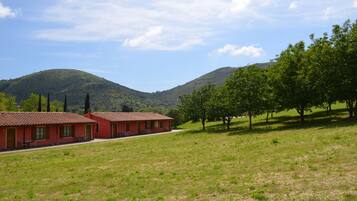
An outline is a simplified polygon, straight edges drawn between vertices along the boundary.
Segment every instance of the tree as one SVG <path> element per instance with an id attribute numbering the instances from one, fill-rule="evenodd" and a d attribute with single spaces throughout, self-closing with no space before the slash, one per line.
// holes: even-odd
<path id="1" fill-rule="evenodd" d="M 310 37 L 314 43 L 309 47 L 308 52 L 308 56 L 310 61 L 311 67 L 310 79 L 315 91 L 315 105 L 327 106 L 326 107 L 329 114 L 331 111 L 331 105 L 338 100 L 338 95 L 342 78 L 340 69 L 338 68 L 338 64 L 336 56 L 336 53 L 328 36 L 327 33 L 324 33 L 323 37 L 315 39 L 313 34 Z"/>
<path id="2" fill-rule="evenodd" d="M 357 53 L 357 21 L 351 24 L 351 23 L 348 19 L 342 26 L 336 25 L 333 28 L 333 33 L 331 38 L 332 44 L 335 50 L 335 56 L 337 63 L 337 67 L 341 72 L 341 77 L 339 85 L 338 95 L 340 100 L 344 100 L 346 103 L 350 118 L 352 118 L 354 115 L 357 116 Z"/>
<path id="3" fill-rule="evenodd" d="M 129 106 L 124 104 L 122 107 L 122 112 L 133 112 L 134 111 L 132 107 Z"/>
<path id="4" fill-rule="evenodd" d="M 310 74 L 311 72 L 311 66 L 309 62 L 305 48 L 304 42 L 300 42 L 294 45 L 290 45 L 285 51 L 283 51 L 277 59 L 277 62 L 273 65 L 272 70 L 273 81 L 272 83 L 278 99 L 280 105 L 286 109 L 296 109 L 300 117 L 301 122 L 303 123 L 305 118 L 305 111 L 310 110 L 316 100 L 316 91 L 312 82 Z"/>
<path id="5" fill-rule="evenodd" d="M 266 83 L 264 97 L 264 101 L 263 106 L 264 110 L 266 113 L 266 123 L 270 122 L 269 121 L 269 115 L 271 115 L 272 116 L 274 112 L 277 112 L 282 110 L 281 104 L 280 106 L 279 104 L 278 97 L 274 87 L 273 86 L 273 78 L 274 76 L 272 75 L 271 68 L 267 69 L 263 72 L 266 74 L 266 79 L 267 77 Z"/>
<path id="6" fill-rule="evenodd" d="M 17 110 L 16 101 L 16 97 L 8 95 L 9 94 L 1 93 L 0 91 L 0 111 L 15 111 Z"/>
<path id="7" fill-rule="evenodd" d="M 84 114 L 90 113 L 88 112 L 92 111 L 90 109 L 90 97 L 88 93 L 87 94 L 85 99 Z"/>
<path id="8" fill-rule="evenodd" d="M 42 97 L 40 93 L 38 96 L 38 107 L 37 112 L 42 112 Z"/>
<path id="9" fill-rule="evenodd" d="M 218 87 L 213 90 L 211 97 L 208 103 L 208 116 L 214 119 L 220 119 L 223 121 L 223 125 L 225 125 L 227 130 L 229 130 L 230 129 L 231 121 L 235 114 L 235 110 L 233 106 L 234 104 L 234 100 L 230 95 L 228 90 L 226 86 L 221 86 L 223 87 Z"/>
<path id="10" fill-rule="evenodd" d="M 51 111 L 59 112 L 63 111 L 64 107 L 64 106 L 63 102 L 56 100 L 52 100 L 50 104 L 51 104 Z"/>
<path id="11" fill-rule="evenodd" d="M 65 95 L 64 99 L 63 112 L 67 112 L 67 95 Z"/>
<path id="12" fill-rule="evenodd" d="M 20 107 L 21 111 L 30 112 L 40 111 L 39 110 L 39 108 L 38 103 L 40 102 L 38 94 L 32 93 L 28 98 L 22 101 L 21 100 Z M 41 97 L 41 112 L 43 107 L 44 109 L 46 106 L 45 107 L 46 102 L 46 98 L 45 97 Z"/>
<path id="13" fill-rule="evenodd" d="M 50 94 L 48 92 L 47 97 L 47 112 L 50 112 L 51 110 L 50 98 Z"/>
<path id="14" fill-rule="evenodd" d="M 184 116 L 187 120 L 192 120 L 199 119 L 201 120 L 202 128 L 204 131 L 206 128 L 207 112 L 208 112 L 209 102 L 211 96 L 214 88 L 214 86 L 210 84 L 209 84 L 197 90 L 193 91 L 191 95 L 185 95 L 187 96 L 180 97 L 180 102 L 179 107 L 181 112 L 183 112 Z"/>
<path id="15" fill-rule="evenodd" d="M 178 128 L 176 127 L 183 123 L 183 116 L 181 112 L 177 109 L 171 109 L 166 115 L 169 117 L 173 118 L 172 126 L 175 128 Z"/>
<path id="16" fill-rule="evenodd" d="M 249 117 L 249 129 L 252 130 L 252 116 L 259 114 L 263 111 L 264 100 L 266 89 L 266 81 L 267 79 L 263 69 L 260 68 L 254 65 L 248 67 L 239 69 L 234 72 L 226 81 L 226 85 L 229 91 L 229 94 L 233 97 L 235 101 L 231 103 L 236 110 L 236 114 L 240 114 L 247 113 Z"/>

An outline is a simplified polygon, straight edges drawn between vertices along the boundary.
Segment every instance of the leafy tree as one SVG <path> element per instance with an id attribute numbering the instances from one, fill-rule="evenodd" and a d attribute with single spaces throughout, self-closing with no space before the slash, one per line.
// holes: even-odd
<path id="1" fill-rule="evenodd" d="M 272 71 L 271 73 L 271 68 L 264 70 L 267 79 L 265 85 L 264 102 L 263 106 L 264 110 L 266 113 L 266 123 L 268 123 L 269 119 L 269 115 L 273 116 L 273 112 L 277 112 L 282 110 L 282 106 L 280 105 L 279 104 L 277 93 L 272 83 L 273 83 L 273 79 L 274 77 Z"/>
<path id="2" fill-rule="evenodd" d="M 90 112 L 90 97 L 88 93 L 86 94 L 85 103 L 84 110 L 84 114 L 86 114 Z"/>
<path id="3" fill-rule="evenodd" d="M 47 112 L 50 112 L 51 110 L 50 98 L 50 94 L 48 92 L 47 97 Z"/>
<path id="4" fill-rule="evenodd" d="M 230 95 L 228 90 L 226 86 L 221 86 L 223 87 L 218 87 L 213 89 L 212 95 L 208 104 L 208 116 L 209 116 L 216 119 L 222 119 L 223 123 L 226 127 L 228 131 L 230 129 L 231 121 L 234 116 L 235 112 L 235 110 L 233 106 L 235 100 Z"/>
<path id="5" fill-rule="evenodd" d="M 67 95 L 65 95 L 64 99 L 63 112 L 67 112 Z"/>
<path id="6" fill-rule="evenodd" d="M 0 91 L 0 111 L 15 111 L 17 110 L 16 103 L 16 98 L 13 96 L 7 95 L 9 94 L 1 93 Z"/>
<path id="7" fill-rule="evenodd" d="M 239 114 L 247 113 L 249 117 L 249 129 L 252 129 L 252 116 L 259 114 L 263 111 L 264 100 L 266 89 L 266 76 L 263 69 L 259 68 L 255 65 L 253 65 L 246 68 L 241 68 L 237 70 L 227 79 L 226 84 L 228 88 L 230 96 L 232 96 L 235 101 L 231 103 L 233 104 L 236 111 L 236 114 L 241 115 Z"/>
<path id="8" fill-rule="evenodd" d="M 305 116 L 305 111 L 310 110 L 316 100 L 316 91 L 312 82 L 310 75 L 311 68 L 305 47 L 304 42 L 300 42 L 294 45 L 290 45 L 286 50 L 282 52 L 277 60 L 277 62 L 273 65 L 272 74 L 274 77 L 272 84 L 276 92 L 276 96 L 279 97 L 279 104 L 286 109 L 296 109 L 300 117 L 301 122 L 304 122 Z"/>
<path id="9" fill-rule="evenodd" d="M 51 101 L 50 105 L 51 105 L 50 111 L 61 112 L 63 111 L 64 107 L 64 103 L 60 101 L 56 100 L 52 100 L 54 101 Z"/>
<path id="10" fill-rule="evenodd" d="M 175 128 L 178 128 L 176 127 L 183 123 L 183 116 L 181 112 L 177 109 L 171 109 L 166 115 L 172 118 L 173 118 L 172 126 Z"/>
<path id="11" fill-rule="evenodd" d="M 357 22 L 351 23 L 348 19 L 342 26 L 336 25 L 333 28 L 333 32 L 331 40 L 335 50 L 335 58 L 337 62 L 337 67 L 341 72 L 341 78 L 339 81 L 339 88 L 338 93 L 339 99 L 345 101 L 351 118 L 355 115 L 357 116 L 357 57 Z"/>
<path id="12" fill-rule="evenodd" d="M 32 93 L 28 98 L 22 101 L 21 100 L 20 106 L 21 110 L 27 112 L 32 112 L 39 111 L 38 108 L 39 110 L 38 102 L 40 102 L 39 99 L 39 95 L 34 93 Z M 46 99 L 45 97 L 41 97 L 41 112 L 43 107 L 45 109 Z"/>
<path id="13" fill-rule="evenodd" d="M 314 88 L 315 94 L 315 105 L 320 105 L 326 107 L 328 112 L 331 113 L 331 105 L 338 100 L 338 96 L 340 85 L 342 77 L 340 69 L 338 67 L 338 63 L 336 57 L 336 53 L 328 36 L 327 33 L 324 33 L 323 37 L 315 39 L 313 34 L 310 37 L 314 43 L 309 47 L 308 51 L 308 55 L 310 62 L 311 68 L 310 77 L 311 83 Z"/>
<path id="14" fill-rule="evenodd" d="M 132 107 L 129 106 L 124 104 L 122 107 L 122 112 L 133 112 L 134 111 Z"/>
<path id="15" fill-rule="evenodd" d="M 201 120 L 202 128 L 203 130 L 207 129 L 205 125 L 206 123 L 209 106 L 209 101 L 212 95 L 214 89 L 214 85 L 209 84 L 205 86 L 204 86 L 198 90 L 193 91 L 192 95 L 187 95 L 180 98 L 180 103 L 179 107 L 180 109 L 183 113 L 185 118 L 189 120 L 196 120 L 197 118 Z"/>
<path id="16" fill-rule="evenodd" d="M 38 107 L 37 112 L 42 112 L 42 96 L 40 93 L 38 96 Z"/>

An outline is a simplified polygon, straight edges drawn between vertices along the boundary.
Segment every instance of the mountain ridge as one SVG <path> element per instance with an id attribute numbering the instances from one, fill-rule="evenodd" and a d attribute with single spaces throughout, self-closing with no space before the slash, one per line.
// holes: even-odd
<path id="1" fill-rule="evenodd" d="M 174 107 L 177 103 L 180 96 L 191 93 L 194 90 L 206 84 L 211 83 L 217 85 L 223 84 L 225 80 L 237 67 L 222 67 L 201 76 L 193 80 L 186 83 L 167 90 L 150 93 L 136 90 L 119 84 L 109 80 L 84 71 L 73 69 L 53 69 L 41 71 L 33 73 L 13 79 L 5 80 L 0 80 L 0 92 L 4 92 L 16 97 L 18 103 L 26 98 L 32 93 L 51 94 L 51 98 L 62 101 L 65 94 L 67 95 L 70 110 L 75 111 L 81 110 L 86 92 L 90 94 L 93 109 L 97 111 L 120 111 L 123 104 L 136 108 L 135 109 L 151 107 L 162 107 L 167 108 Z M 256 64 L 264 67 L 269 65 L 269 63 Z"/>

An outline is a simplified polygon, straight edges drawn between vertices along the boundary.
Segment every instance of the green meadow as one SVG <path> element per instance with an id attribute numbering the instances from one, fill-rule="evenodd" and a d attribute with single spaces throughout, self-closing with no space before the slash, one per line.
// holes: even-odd
<path id="1" fill-rule="evenodd" d="M 308 114 L 305 124 L 301 126 L 294 111 L 277 113 L 267 124 L 264 115 L 254 118 L 254 128 L 249 132 L 247 118 L 235 118 L 230 131 L 225 131 L 219 122 L 209 122 L 205 132 L 200 131 L 200 123 L 188 123 L 181 126 L 185 131 L 171 134 L 98 143 L 26 152 L 0 154 L 0 201 L 25 200 L 146 200 L 325 200 L 341 200 L 348 201 L 357 200 L 357 121 L 348 119 L 342 105 L 336 105 L 332 116 L 327 116 L 323 110 L 315 109 Z"/>

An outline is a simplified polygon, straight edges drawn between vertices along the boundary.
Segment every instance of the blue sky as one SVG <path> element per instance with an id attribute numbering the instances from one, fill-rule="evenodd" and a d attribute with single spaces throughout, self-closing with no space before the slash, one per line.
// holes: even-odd
<path id="1" fill-rule="evenodd" d="M 134 89 L 149 92 L 165 90 L 184 83 L 220 67 L 229 66 L 241 66 L 258 62 L 266 62 L 272 59 L 291 43 L 301 40 L 309 42 L 309 34 L 314 33 L 318 36 L 325 32 L 330 32 L 332 24 L 340 24 L 349 18 L 353 20 L 357 19 L 357 0 L 194 0 L 33 0 L 29 1 L 19 0 L 0 0 L 0 79 L 10 79 L 42 70 L 58 68 L 70 68 L 83 70 L 97 75 Z"/>

